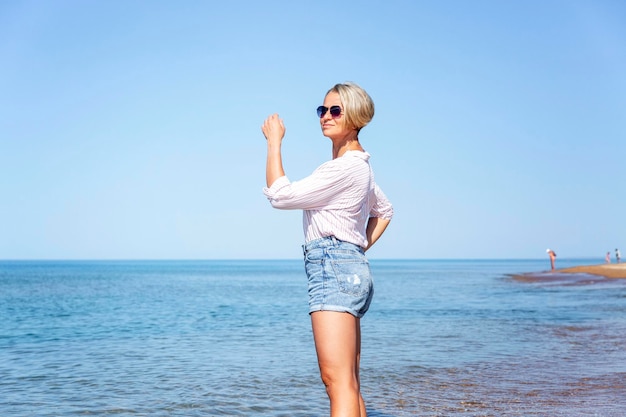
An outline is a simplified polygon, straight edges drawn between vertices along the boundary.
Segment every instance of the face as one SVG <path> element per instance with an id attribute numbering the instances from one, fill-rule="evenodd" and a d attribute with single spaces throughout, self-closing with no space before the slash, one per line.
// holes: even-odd
<path id="1" fill-rule="evenodd" d="M 345 119 L 342 107 L 342 114 L 337 118 L 333 118 L 329 110 L 320 119 L 320 123 L 323 135 L 330 138 L 340 138 L 346 136 L 354 130 L 346 128 L 345 123 Z M 342 106 L 339 94 L 335 92 L 330 92 L 325 98 L 323 105 L 329 109 L 333 106 Z"/>

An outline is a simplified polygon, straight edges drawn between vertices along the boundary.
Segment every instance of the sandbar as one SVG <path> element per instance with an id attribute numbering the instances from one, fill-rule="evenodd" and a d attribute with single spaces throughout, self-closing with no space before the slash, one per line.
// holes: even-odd
<path id="1" fill-rule="evenodd" d="M 618 264 L 606 264 L 592 265 L 571 267 L 569 268 L 559 269 L 558 272 L 563 273 L 579 273 L 603 276 L 603 277 L 608 278 L 626 279 L 626 263 L 622 263 Z"/>
<path id="2" fill-rule="evenodd" d="M 589 284 L 601 282 L 610 279 L 626 279 L 626 263 L 618 264 L 605 264 L 576 266 L 549 271 L 533 272 L 518 274 L 510 274 L 514 279 L 523 282 L 538 282 L 560 284 Z"/>

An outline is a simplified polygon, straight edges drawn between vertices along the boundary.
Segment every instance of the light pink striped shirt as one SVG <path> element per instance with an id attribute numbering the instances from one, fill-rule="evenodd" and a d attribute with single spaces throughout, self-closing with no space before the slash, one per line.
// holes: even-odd
<path id="1" fill-rule="evenodd" d="M 374 176 L 369 164 L 370 154 L 359 151 L 347 151 L 344 155 L 322 164 L 309 176 L 299 181 L 292 182 L 285 176 L 280 177 L 268 188 L 264 188 L 264 192 L 273 207 L 280 209 L 302 209 L 305 242 L 328 236 L 335 236 L 337 239 L 353 243 L 364 248 L 368 245 L 366 234 L 366 228 L 369 217 L 391 219 L 393 215 L 392 205 L 374 181 Z"/>

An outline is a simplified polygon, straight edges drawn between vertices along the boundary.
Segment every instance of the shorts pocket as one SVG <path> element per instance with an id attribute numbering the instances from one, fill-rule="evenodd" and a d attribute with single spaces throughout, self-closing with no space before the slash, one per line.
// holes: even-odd
<path id="1" fill-rule="evenodd" d="M 340 291 L 349 294 L 360 296 L 369 292 L 372 285 L 372 281 L 370 267 L 366 258 L 362 255 L 357 258 L 347 259 L 332 259 L 329 261 L 332 267 L 335 276 L 337 280 Z"/>
<path id="2" fill-rule="evenodd" d="M 308 262 L 317 264 L 321 264 L 325 256 L 325 250 L 322 248 L 313 248 L 315 249 L 305 250 L 304 253 L 304 258 L 305 262 Z"/>

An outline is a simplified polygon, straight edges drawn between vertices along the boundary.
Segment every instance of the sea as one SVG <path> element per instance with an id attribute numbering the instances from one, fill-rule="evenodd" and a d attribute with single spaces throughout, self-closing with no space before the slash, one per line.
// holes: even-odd
<path id="1" fill-rule="evenodd" d="M 318 417 L 329 415 L 328 400 L 319 376 L 308 312 L 306 280 L 302 260 L 206 260 L 202 261 L 0 261 L 0 416 L 229 416 Z M 540 280 L 519 280 L 516 274 L 549 270 L 548 258 L 533 260 L 370 260 L 375 282 L 374 300 L 362 323 L 361 387 L 370 417 L 441 416 L 626 416 L 626 280 L 539 274 Z M 557 267 L 602 263 L 597 259 L 557 259 Z"/>

